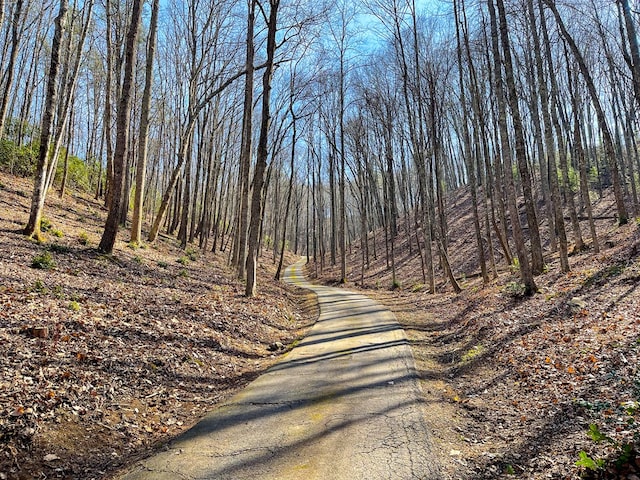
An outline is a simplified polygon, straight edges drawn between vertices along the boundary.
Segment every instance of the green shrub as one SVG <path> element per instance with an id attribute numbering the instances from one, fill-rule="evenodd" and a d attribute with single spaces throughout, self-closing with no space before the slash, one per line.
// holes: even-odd
<path id="1" fill-rule="evenodd" d="M 78 237 L 78 242 L 83 245 L 85 245 L 85 246 L 89 244 L 89 240 L 87 232 L 81 231 Z"/>
<path id="2" fill-rule="evenodd" d="M 37 279 L 32 286 L 31 289 L 32 292 L 37 293 L 43 294 L 48 292 L 48 291 L 41 279 Z"/>
<path id="3" fill-rule="evenodd" d="M 196 261 L 197 259 L 197 252 L 194 248 L 190 247 L 185 250 L 185 255 L 192 261 Z"/>
<path id="4" fill-rule="evenodd" d="M 601 470 L 605 465 L 605 461 L 602 459 L 596 459 L 592 458 L 584 451 L 579 451 L 579 460 L 575 462 L 576 466 L 585 468 L 586 470 L 595 471 Z"/>
<path id="5" fill-rule="evenodd" d="M 38 151 L 38 145 L 34 143 L 23 146 L 17 146 L 14 142 L 4 139 L 0 141 L 0 169 L 18 176 L 26 177 L 32 175 L 35 168 Z"/>
<path id="6" fill-rule="evenodd" d="M 157 264 L 160 267 L 165 269 L 168 268 L 168 263 L 165 261 L 158 261 Z"/>
<path id="7" fill-rule="evenodd" d="M 98 164 L 94 160 L 88 163 L 74 155 L 69 155 L 67 162 L 67 185 L 82 191 L 90 191 L 93 187 L 92 182 L 94 182 L 98 175 Z M 56 171 L 55 182 L 61 183 L 64 171 L 64 162 L 66 154 L 66 150 L 63 146 L 60 150 Z"/>
<path id="8" fill-rule="evenodd" d="M 52 225 L 49 219 L 45 217 L 42 217 L 40 223 L 40 230 L 43 232 L 47 232 L 52 229 Z"/>
<path id="9" fill-rule="evenodd" d="M 77 301 L 73 300 L 68 304 L 68 308 L 73 311 L 77 313 L 80 309 L 80 305 Z"/>
<path id="10" fill-rule="evenodd" d="M 39 146 L 39 142 L 35 141 L 20 147 L 12 141 L 5 138 L 0 141 L 0 170 L 6 171 L 18 176 L 27 177 L 33 175 L 37 161 Z M 94 188 L 99 178 L 100 164 L 97 158 L 93 156 L 86 161 L 74 155 L 69 155 L 67 159 L 67 185 L 82 191 L 89 191 Z M 67 151 L 63 145 L 59 152 L 55 176 L 55 181 L 59 184 L 63 176 L 65 159 Z M 7 126 L 7 134 L 16 133 L 18 128 L 16 120 L 12 118 Z M 29 134 L 33 131 L 33 127 L 27 126 L 26 133 Z M 104 177 L 107 172 L 102 172 Z"/>
<path id="11" fill-rule="evenodd" d="M 51 230 L 50 228 L 50 234 L 56 237 L 61 238 L 65 235 L 64 234 L 61 230 L 56 228 L 52 228 Z"/>
<path id="12" fill-rule="evenodd" d="M 45 251 L 40 254 L 35 256 L 32 260 L 31 267 L 38 269 L 43 269 L 47 270 L 55 267 L 55 262 L 50 252 L 49 251 Z"/>
<path id="13" fill-rule="evenodd" d="M 186 265 L 185 266 L 189 263 L 189 258 L 185 256 L 179 257 L 176 261 L 182 265 Z"/>

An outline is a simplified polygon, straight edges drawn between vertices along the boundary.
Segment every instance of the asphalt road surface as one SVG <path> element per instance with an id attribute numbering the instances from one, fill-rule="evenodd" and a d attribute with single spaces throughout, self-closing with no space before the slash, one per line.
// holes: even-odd
<path id="1" fill-rule="evenodd" d="M 411 352 L 404 332 L 390 312 L 365 296 L 337 288 L 313 285 L 305 281 L 301 272 L 303 263 L 299 262 L 286 270 L 287 281 L 316 292 L 320 308 L 319 319 L 307 336 L 276 365 L 157 454 L 134 465 L 130 471 L 119 478 L 123 480 L 230 479 L 299 480 L 384 480 L 441 479 L 437 462 L 432 452 L 432 440 L 424 420 L 428 413 L 422 403 Z"/>

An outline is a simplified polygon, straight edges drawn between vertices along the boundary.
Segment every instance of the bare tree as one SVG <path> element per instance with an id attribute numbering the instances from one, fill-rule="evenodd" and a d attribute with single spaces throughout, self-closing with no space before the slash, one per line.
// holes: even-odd
<path id="1" fill-rule="evenodd" d="M 113 194 L 103 234 L 98 249 L 106 253 L 111 253 L 115 244 L 120 220 L 120 212 L 123 193 L 123 187 L 125 160 L 129 146 L 129 135 L 131 112 L 131 104 L 134 85 L 134 67 L 136 63 L 137 48 L 142 14 L 142 6 L 143 0 L 133 0 L 131 19 L 126 39 L 125 50 L 125 60 L 124 73 L 121 96 L 118 107 L 116 126 L 116 146 L 113 161 L 113 182 L 112 186 Z"/>
<path id="2" fill-rule="evenodd" d="M 136 167 L 136 186 L 132 219 L 131 234 L 131 242 L 137 244 L 141 243 L 142 214 L 143 201 L 145 189 L 148 146 L 149 124 L 149 117 L 151 102 L 151 90 L 153 82 L 153 68 L 156 43 L 159 5 L 159 0 L 153 0 L 147 47 L 146 65 L 145 72 L 145 84 L 142 99 L 142 106 L 140 116 L 140 127 L 137 164 Z"/>
<path id="3" fill-rule="evenodd" d="M 40 226 L 46 193 L 47 171 L 49 160 L 50 141 L 52 133 L 54 113 L 57 95 L 57 81 L 60 61 L 62 36 L 64 32 L 68 7 L 68 0 L 61 0 L 59 10 L 55 22 L 55 27 L 47 85 L 45 105 L 41 125 L 40 142 L 34 190 L 32 198 L 29 220 L 24 230 L 24 235 L 40 240 L 41 236 Z"/>
<path id="4" fill-rule="evenodd" d="M 494 87 L 496 92 L 498 109 L 498 120 L 500 132 L 501 152 L 505 165 L 505 175 L 507 203 L 516 250 L 521 278 L 526 290 L 529 295 L 534 294 L 537 290 L 527 252 L 518 209 L 516 201 L 516 194 L 512 171 L 511 153 L 508 138 L 507 115 L 505 101 L 505 94 L 502 83 L 502 64 L 499 46 L 497 20 L 493 0 L 488 1 L 491 32 L 491 41 L 494 63 Z"/>
<path id="5" fill-rule="evenodd" d="M 253 130 L 253 105 L 254 83 L 254 32 L 256 0 L 247 0 L 248 11 L 247 16 L 246 59 L 245 65 L 246 71 L 244 93 L 244 107 L 242 123 L 242 133 L 239 178 L 239 202 L 237 225 L 237 236 L 235 244 L 234 258 L 239 278 L 244 278 L 246 270 L 247 233 L 249 209 L 249 198 L 250 194 L 249 181 L 251 162 Z"/>
<path id="6" fill-rule="evenodd" d="M 275 64 L 276 38 L 278 23 L 278 11 L 280 4 L 280 0 L 269 0 L 269 11 L 268 20 L 266 13 L 261 10 L 267 21 L 266 59 L 262 85 L 262 107 L 259 138 L 256 155 L 256 163 L 254 171 L 247 250 L 245 295 L 250 298 L 256 295 L 256 280 L 258 252 L 260 240 L 259 236 L 263 215 L 265 174 L 267 166 L 268 154 L 268 136 L 271 117 L 271 101 L 272 79 Z"/>

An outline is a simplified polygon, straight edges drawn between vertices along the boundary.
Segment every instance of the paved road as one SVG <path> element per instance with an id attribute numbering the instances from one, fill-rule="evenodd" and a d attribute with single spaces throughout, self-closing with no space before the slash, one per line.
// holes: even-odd
<path id="1" fill-rule="evenodd" d="M 286 274 L 288 281 L 317 292 L 321 316 L 308 335 L 276 365 L 253 382 L 244 390 L 169 445 L 168 449 L 137 464 L 121 480 L 229 479 L 304 480 L 379 480 L 440 479 L 439 469 L 432 453 L 431 438 L 424 421 L 425 412 L 414 371 L 414 362 L 404 333 L 391 313 L 365 296 L 339 289 L 312 285 L 303 280 L 301 262 L 289 268 Z"/>

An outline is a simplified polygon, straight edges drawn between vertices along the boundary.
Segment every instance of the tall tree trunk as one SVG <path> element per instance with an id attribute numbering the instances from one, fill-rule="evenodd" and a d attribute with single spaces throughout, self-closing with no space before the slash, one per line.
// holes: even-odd
<path id="1" fill-rule="evenodd" d="M 34 189 L 32 197 L 29 220 L 24 230 L 26 236 L 40 240 L 41 236 L 40 224 L 46 193 L 47 169 L 49 161 L 49 150 L 53 124 L 53 118 L 57 94 L 57 84 L 62 36 L 65 28 L 66 16 L 68 9 L 68 0 L 61 0 L 58 14 L 55 21 L 55 27 L 50 64 L 48 75 L 45 104 L 41 125 L 40 143 Z"/>
<path id="2" fill-rule="evenodd" d="M 469 130 L 469 120 L 467 110 L 465 84 L 463 75 L 462 54 L 462 42 L 461 38 L 460 25 L 463 21 L 459 15 L 457 1 L 454 0 L 454 14 L 456 21 L 457 56 L 459 67 L 459 74 L 461 106 L 463 115 L 462 121 L 463 153 L 466 162 L 469 177 L 468 182 L 471 193 L 472 200 L 473 222 L 483 283 L 487 284 L 489 281 L 483 244 L 478 211 L 477 188 L 476 170 L 475 163 L 472 158 Z M 466 16 L 463 31 L 465 38 L 465 45 L 467 44 L 466 33 Z M 470 63 L 470 56 L 467 49 L 467 59 Z M 464 0 L 461 6 L 464 11 Z M 473 102 L 475 106 L 475 98 Z"/>
<path id="3" fill-rule="evenodd" d="M 559 154 L 565 192 L 575 242 L 574 249 L 578 251 L 584 249 L 584 244 L 576 210 L 573 193 L 570 187 L 569 180 L 567 150 L 567 142 L 564 135 L 570 135 L 568 122 L 562 113 L 560 98 L 560 93 L 556 76 L 550 74 L 549 78 L 551 87 L 551 119 L 556 132 L 558 143 Z M 548 66 L 547 71 L 554 71 L 554 67 L 552 59 L 551 44 L 548 33 L 547 22 L 544 15 L 544 9 L 541 0 L 538 0 L 538 9 L 540 16 L 540 20 L 542 35 L 542 43 L 544 47 Z M 560 124 L 559 117 L 563 117 L 563 122 L 565 126 L 566 133 L 563 132 Z M 567 68 L 569 68 L 568 55 L 565 48 L 565 55 L 567 58 Z"/>
<path id="4" fill-rule="evenodd" d="M 556 153 L 551 122 L 549 96 L 542 59 L 540 39 L 538 33 L 533 0 L 528 0 L 527 5 L 533 43 L 533 48 L 535 59 L 535 65 L 542 115 L 547 162 L 549 183 L 554 216 L 554 223 L 559 241 L 559 254 L 562 272 L 568 272 L 570 268 L 568 258 L 568 249 L 566 232 L 558 179 L 558 170 L 556 160 Z M 554 225 L 550 225 L 551 229 Z"/>
<path id="5" fill-rule="evenodd" d="M 188 225 L 191 202 L 192 183 L 191 179 L 192 177 L 193 137 L 191 137 L 189 141 L 190 148 L 187 151 L 187 159 L 185 165 L 185 172 L 184 170 L 185 181 L 183 187 L 183 194 L 178 235 L 178 240 L 180 240 L 181 249 L 186 249 L 188 232 Z"/>
<path id="6" fill-rule="evenodd" d="M 295 175 L 295 163 L 296 153 L 297 131 L 296 121 L 297 119 L 293 107 L 293 80 L 292 83 L 292 90 L 290 94 L 290 101 L 289 110 L 292 117 L 292 140 L 290 156 L 290 172 L 284 217 L 283 218 L 283 228 L 281 245 L 277 270 L 274 278 L 279 281 L 280 279 L 283 266 L 285 246 L 286 246 L 287 222 L 289 215 L 293 186 L 293 182 Z M 274 242 L 276 242 L 276 238 L 274 238 Z"/>
<path id="7" fill-rule="evenodd" d="M 491 39 L 494 62 L 494 79 L 498 108 L 498 120 L 500 131 L 501 150 L 505 166 L 504 179 L 506 183 L 507 203 L 518 260 L 521 277 L 527 294 L 531 295 L 537 290 L 527 252 L 516 200 L 516 191 L 514 182 L 510 148 L 508 139 L 507 118 L 505 99 L 505 94 L 502 83 L 502 70 L 499 46 L 497 21 L 493 0 L 489 0 L 488 4 L 490 17 Z"/>
<path id="8" fill-rule="evenodd" d="M 253 180 L 253 186 L 248 241 L 248 252 L 246 262 L 246 276 L 245 295 L 250 298 L 256 295 L 256 280 L 260 227 L 262 222 L 265 175 L 268 157 L 268 136 L 271 117 L 270 103 L 272 86 L 271 84 L 273 72 L 276 47 L 277 16 L 280 0 L 269 0 L 270 8 L 267 35 L 267 56 L 265 70 L 263 77 L 262 108 L 260 134 L 257 148 L 256 163 Z"/>
<path id="9" fill-rule="evenodd" d="M 339 230 L 340 262 L 340 272 L 341 274 L 340 283 L 344 285 L 347 281 L 346 250 L 346 199 L 345 195 L 346 173 L 345 164 L 346 164 L 345 141 L 345 68 L 344 52 L 342 49 L 340 59 L 340 91 L 339 124 L 340 146 L 340 171 L 339 186 L 340 208 Z"/>
<path id="10" fill-rule="evenodd" d="M 142 102 L 140 118 L 140 127 L 138 153 L 136 169 L 135 192 L 131 231 L 131 242 L 135 244 L 141 244 L 141 239 L 143 201 L 145 188 L 148 147 L 149 125 L 149 119 L 151 100 L 151 91 L 153 83 L 153 67 L 156 44 L 159 4 L 159 0 L 153 0 L 148 40 L 145 73 L 145 84 L 142 98 Z"/>
<path id="11" fill-rule="evenodd" d="M 132 97 L 134 86 L 134 69 L 136 62 L 137 47 L 140 28 L 143 0 L 133 0 L 132 14 L 126 41 L 124 74 L 121 95 L 118 108 L 116 126 L 117 130 L 116 137 L 116 146 L 113 161 L 114 172 L 112 190 L 112 200 L 109 210 L 103 234 L 97 250 L 106 253 L 112 253 L 118 231 L 123 190 L 124 170 L 128 147 Z"/>
<path id="12" fill-rule="evenodd" d="M 581 104 L 573 80 L 574 77 L 571 73 L 568 77 L 568 83 L 573 113 L 573 154 L 576 159 L 579 170 L 579 178 L 581 197 L 582 195 L 587 214 L 590 230 L 590 234 L 593 246 L 594 253 L 599 253 L 599 244 L 593 216 L 593 211 L 589 194 L 588 178 L 585 155 L 580 127 L 581 123 Z"/>
<path id="13" fill-rule="evenodd" d="M 111 0 L 105 0 L 106 45 L 106 50 L 105 54 L 106 58 L 105 100 L 103 125 L 105 142 L 106 158 L 106 172 L 105 195 L 105 206 L 109 209 L 112 201 L 113 193 L 112 185 L 113 183 L 113 153 L 112 130 L 112 112 L 113 76 L 113 62 L 114 50 L 112 37 Z"/>
<path id="14" fill-rule="evenodd" d="M 59 198 L 63 198 L 66 188 L 68 177 L 68 164 L 71 146 L 73 138 L 73 125 L 74 117 L 72 113 L 69 118 L 69 125 L 67 129 L 67 147 L 65 151 L 63 170 L 63 172 L 59 192 Z"/>
<path id="15" fill-rule="evenodd" d="M 503 49 L 503 56 L 508 97 L 512 117 L 515 140 L 515 154 L 521 179 L 528 225 L 532 259 L 531 266 L 533 274 L 542 274 L 544 267 L 541 240 L 540 236 L 530 173 L 527 161 L 523 124 L 519 104 L 513 69 L 506 16 L 503 0 L 496 0 L 500 27 L 499 31 Z"/>
<path id="16" fill-rule="evenodd" d="M 247 32 L 246 41 L 246 69 L 244 97 L 240 167 L 238 188 L 240 196 L 238 218 L 238 228 L 234 256 L 239 279 L 244 279 L 246 272 L 246 258 L 249 209 L 249 198 L 250 192 L 249 179 L 251 162 L 253 127 L 254 67 L 254 32 L 256 0 L 248 0 Z"/>

